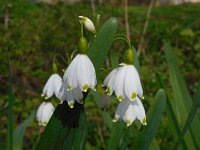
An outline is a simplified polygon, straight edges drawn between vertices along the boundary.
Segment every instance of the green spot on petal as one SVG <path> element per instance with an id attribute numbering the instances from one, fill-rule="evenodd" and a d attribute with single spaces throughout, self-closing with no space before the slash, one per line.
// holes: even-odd
<path id="1" fill-rule="evenodd" d="M 50 97 L 46 96 L 45 95 L 45 99 L 48 99 Z"/>
<path id="2" fill-rule="evenodd" d="M 74 108 L 74 102 L 69 102 L 68 104 L 70 108 Z"/>
<path id="3" fill-rule="evenodd" d="M 130 126 L 131 125 L 131 121 L 129 120 L 126 121 L 127 126 Z"/>
<path id="4" fill-rule="evenodd" d="M 119 101 L 121 102 L 123 100 L 123 96 L 121 94 L 118 98 Z"/>
<path id="5" fill-rule="evenodd" d="M 134 91 L 131 96 L 132 99 L 135 99 L 137 95 L 136 94 Z"/>
<path id="6" fill-rule="evenodd" d="M 114 116 L 113 121 L 113 122 L 117 122 L 119 120 L 115 117 L 117 116 Z"/>
<path id="7" fill-rule="evenodd" d="M 87 92 L 88 88 L 89 90 L 89 86 L 90 85 L 86 84 L 82 87 L 83 91 L 83 92 Z"/>
<path id="8" fill-rule="evenodd" d="M 67 91 L 69 91 L 73 88 L 69 85 L 68 84 Z"/>
<path id="9" fill-rule="evenodd" d="M 142 124 L 145 125 L 147 125 L 146 121 L 146 117 L 145 116 L 142 120 Z"/>

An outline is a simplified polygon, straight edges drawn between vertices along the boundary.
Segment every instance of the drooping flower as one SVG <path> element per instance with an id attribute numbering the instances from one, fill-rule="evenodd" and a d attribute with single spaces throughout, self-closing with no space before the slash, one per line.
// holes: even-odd
<path id="1" fill-rule="evenodd" d="M 79 17 L 83 23 L 85 28 L 89 31 L 93 33 L 94 34 L 96 34 L 96 30 L 94 25 L 92 21 L 88 18 L 83 16 L 79 16 Z"/>
<path id="2" fill-rule="evenodd" d="M 135 101 L 130 101 L 130 100 L 126 98 L 121 102 L 120 103 L 118 106 L 116 111 L 115 114 L 113 121 L 114 122 L 118 121 L 119 119 L 123 119 L 123 121 L 128 125 L 126 126 L 130 126 L 136 118 L 137 119 L 142 123 L 140 124 L 147 125 L 146 120 L 146 116 L 145 111 L 143 105 L 138 97 L 137 96 Z"/>
<path id="3" fill-rule="evenodd" d="M 113 92 L 115 92 L 115 94 L 119 100 L 120 101 L 127 97 L 130 100 L 135 100 L 137 96 L 143 98 L 143 91 L 139 75 L 136 69 L 133 64 L 133 60 L 129 60 L 130 59 L 132 59 L 129 55 L 133 55 L 134 54 L 130 53 L 129 54 L 127 57 L 125 53 L 125 58 L 127 59 L 128 56 L 128 61 L 126 60 L 125 63 L 121 64 L 120 67 L 117 68 L 111 71 L 105 79 L 104 82 L 104 86 L 107 87 L 106 91 L 108 95 L 112 95 Z"/>
<path id="4" fill-rule="evenodd" d="M 36 114 L 36 118 L 39 123 L 39 125 L 46 126 L 53 113 L 55 109 L 51 102 L 43 102 L 39 107 Z"/>
<path id="5" fill-rule="evenodd" d="M 43 89 L 43 91 L 41 95 L 41 96 L 45 96 L 45 100 L 46 99 L 50 98 L 54 93 L 57 98 L 58 98 L 59 91 L 62 84 L 62 78 L 57 74 L 52 74 L 46 83 Z"/>
<path id="6" fill-rule="evenodd" d="M 83 100 L 83 95 L 82 91 L 78 88 L 75 88 L 70 91 L 67 90 L 67 87 L 64 82 L 60 89 L 59 94 L 59 99 L 62 101 L 66 100 L 70 108 L 74 108 L 74 105 L 75 101 L 76 101 L 81 104 L 83 104 L 82 98 Z"/>
<path id="7" fill-rule="evenodd" d="M 81 37 L 79 45 L 79 54 L 74 58 L 65 72 L 63 79 L 67 87 L 68 92 L 69 91 L 75 88 L 79 88 L 84 92 L 88 92 L 86 91 L 90 88 L 94 90 L 97 83 L 95 69 L 91 61 L 87 55 L 86 54 L 88 48 L 87 45 L 87 40 L 83 37 Z"/>

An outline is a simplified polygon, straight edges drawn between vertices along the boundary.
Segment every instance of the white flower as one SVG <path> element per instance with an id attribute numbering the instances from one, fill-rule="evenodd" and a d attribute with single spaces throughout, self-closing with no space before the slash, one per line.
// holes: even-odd
<path id="1" fill-rule="evenodd" d="M 74 105 L 75 101 L 76 101 L 81 104 L 83 104 L 82 98 L 83 100 L 83 95 L 82 91 L 78 88 L 75 88 L 70 91 L 67 91 L 67 89 L 65 84 L 64 82 L 60 89 L 59 95 L 59 99 L 62 101 L 66 100 L 70 108 L 74 108 Z"/>
<path id="2" fill-rule="evenodd" d="M 92 21 L 88 18 L 83 16 L 79 16 L 79 17 L 82 21 L 86 29 L 94 34 L 96 34 L 96 30 L 94 25 Z"/>
<path id="3" fill-rule="evenodd" d="M 53 103 L 47 102 L 43 102 L 39 107 L 36 114 L 36 118 L 39 123 L 39 125 L 46 126 L 53 113 L 55 109 L 53 105 L 51 104 Z"/>
<path id="4" fill-rule="evenodd" d="M 43 89 L 43 91 L 41 95 L 41 96 L 45 96 L 45 100 L 46 99 L 50 98 L 54 93 L 58 99 L 58 94 L 61 86 L 62 84 L 62 78 L 57 74 L 52 74 L 46 83 Z"/>
<path id="5" fill-rule="evenodd" d="M 86 91 L 90 88 L 94 90 L 97 83 L 96 78 L 95 68 L 94 67 L 91 61 L 87 55 L 83 54 L 78 54 L 73 60 L 65 72 L 64 76 L 63 78 L 65 83 L 67 87 L 68 92 L 69 91 L 75 88 L 79 88 L 78 87 L 84 92 L 88 92 Z"/>
<path id="6" fill-rule="evenodd" d="M 141 84 L 139 75 L 136 69 L 133 65 L 121 64 L 123 65 L 119 67 L 110 72 L 104 81 L 104 86 L 107 86 L 106 92 L 107 90 L 108 95 L 111 95 L 114 90 L 115 94 L 119 100 L 120 101 L 127 97 L 127 98 L 131 100 L 135 100 L 137 96 L 141 97 L 142 99 L 143 95 L 143 92 Z"/>
<path id="7" fill-rule="evenodd" d="M 118 106 L 118 107 L 115 113 L 115 118 L 114 116 L 113 122 L 115 122 L 119 120 L 119 119 L 123 119 L 125 123 L 126 123 L 128 127 L 129 126 L 132 124 L 135 119 L 138 119 L 143 125 L 147 125 L 146 121 L 146 117 L 145 112 L 143 105 L 139 99 L 138 96 L 135 101 L 131 101 L 127 99 L 127 98 L 122 101 Z"/>

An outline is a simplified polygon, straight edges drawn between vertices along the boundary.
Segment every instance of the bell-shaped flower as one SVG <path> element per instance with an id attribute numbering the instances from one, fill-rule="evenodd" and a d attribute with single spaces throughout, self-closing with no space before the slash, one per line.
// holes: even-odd
<path id="1" fill-rule="evenodd" d="M 126 98 L 119 104 L 115 113 L 115 118 L 114 116 L 113 122 L 115 122 L 119 120 L 119 119 L 123 119 L 123 121 L 128 125 L 126 126 L 130 126 L 136 118 L 137 119 L 144 125 L 147 125 L 146 120 L 146 116 L 145 111 L 143 105 L 138 97 L 137 96 L 135 101 L 131 101 Z"/>
<path id="2" fill-rule="evenodd" d="M 104 86 L 106 86 L 107 87 L 106 92 L 109 94 L 107 95 L 111 95 L 114 90 L 115 94 L 119 100 L 120 101 L 127 97 L 127 98 L 131 100 L 131 101 L 136 99 L 137 96 L 141 98 L 143 98 L 143 91 L 139 75 L 136 69 L 133 64 L 133 63 L 132 59 L 131 61 L 125 61 L 125 63 L 121 64 L 120 67 L 117 68 L 110 72 L 104 81 Z M 130 59 L 130 57 L 125 55 L 127 57 Z M 129 55 L 131 55 L 130 53 Z"/>
<path id="3" fill-rule="evenodd" d="M 83 95 L 82 91 L 78 88 L 75 88 L 70 91 L 68 91 L 66 86 L 65 84 L 67 83 L 63 83 L 63 84 L 60 89 L 59 94 L 59 99 L 62 101 L 66 100 L 70 108 L 74 108 L 74 105 L 75 101 L 76 101 L 81 104 L 83 104 L 82 98 L 83 100 Z"/>
<path id="4" fill-rule="evenodd" d="M 88 18 L 83 16 L 79 16 L 79 17 L 83 23 L 85 28 L 89 31 L 93 33 L 94 34 L 96 34 L 96 30 L 94 25 L 92 21 Z"/>
<path id="5" fill-rule="evenodd" d="M 79 54 L 74 58 L 65 72 L 63 79 L 67 87 L 68 92 L 69 91 L 75 88 L 79 88 L 84 92 L 88 92 L 86 91 L 90 88 L 94 90 L 97 83 L 95 69 L 91 61 L 87 55 L 86 56 L 87 47 L 87 43 L 86 39 L 82 37 L 80 40 L 79 47 L 80 47 L 79 52 Z"/>
<path id="6" fill-rule="evenodd" d="M 46 126 L 53 113 L 55 109 L 51 102 L 43 102 L 39 107 L 36 114 L 36 118 L 39 123 L 39 125 Z"/>
<path id="7" fill-rule="evenodd" d="M 43 91 L 41 95 L 41 96 L 45 96 L 45 100 L 46 99 L 50 98 L 54 93 L 58 99 L 58 97 L 59 91 L 61 87 L 62 83 L 62 78 L 57 74 L 52 74 L 46 83 L 43 89 Z"/>

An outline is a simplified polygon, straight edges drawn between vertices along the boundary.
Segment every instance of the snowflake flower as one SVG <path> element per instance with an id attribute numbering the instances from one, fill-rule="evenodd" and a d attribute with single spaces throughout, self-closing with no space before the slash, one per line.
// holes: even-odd
<path id="1" fill-rule="evenodd" d="M 46 126 L 53 113 L 55 109 L 51 102 L 43 102 L 39 107 L 36 114 L 36 118 L 39 123 L 39 125 Z"/>
<path id="2" fill-rule="evenodd" d="M 54 93 L 58 99 L 58 97 L 59 91 L 62 84 L 62 78 L 57 74 L 52 74 L 46 83 L 43 89 L 43 91 L 41 95 L 41 96 L 45 96 L 45 100 L 46 99 L 50 98 Z"/>
<path id="3" fill-rule="evenodd" d="M 145 111 L 143 105 L 138 97 L 137 96 L 135 101 L 131 101 L 128 99 L 127 98 L 122 101 L 118 106 L 116 111 L 115 114 L 113 121 L 114 122 L 118 121 L 119 119 L 123 119 L 125 123 L 126 123 L 128 127 L 129 126 L 132 124 L 135 119 L 138 119 L 143 125 L 147 125 L 146 120 L 146 116 Z"/>

